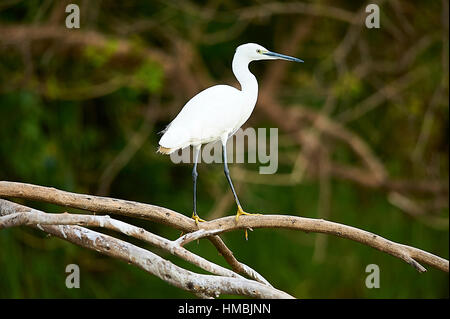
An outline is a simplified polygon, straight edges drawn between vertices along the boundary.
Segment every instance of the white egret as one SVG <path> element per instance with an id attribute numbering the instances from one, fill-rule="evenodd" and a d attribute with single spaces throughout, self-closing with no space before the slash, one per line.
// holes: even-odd
<path id="1" fill-rule="evenodd" d="M 271 60 L 280 59 L 298 62 L 303 62 L 302 60 L 292 57 L 272 52 L 257 44 L 249 43 L 238 46 L 232 62 L 232 70 L 241 87 L 241 91 L 229 85 L 217 85 L 206 89 L 196 95 L 188 101 L 180 112 L 164 131 L 164 135 L 160 139 L 158 152 L 165 154 L 169 154 L 175 151 L 193 145 L 194 153 L 194 162 L 192 174 L 193 180 L 193 213 L 192 217 L 196 222 L 203 221 L 197 214 L 196 199 L 197 163 L 201 145 L 221 140 L 222 146 L 222 152 L 225 175 L 233 193 L 237 206 L 236 220 L 243 214 L 250 215 L 243 210 L 236 193 L 228 170 L 226 148 L 227 139 L 235 133 L 249 118 L 256 104 L 258 93 L 258 84 L 254 75 L 249 71 L 248 66 L 250 62 L 258 60 Z"/>

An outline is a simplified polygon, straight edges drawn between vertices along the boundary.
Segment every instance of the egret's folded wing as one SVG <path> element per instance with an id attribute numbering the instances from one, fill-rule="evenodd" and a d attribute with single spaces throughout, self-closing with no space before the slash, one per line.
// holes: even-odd
<path id="1" fill-rule="evenodd" d="M 230 86 L 222 85 L 218 85 L 207 89 L 194 96 L 183 108 L 169 126 L 160 140 L 159 144 L 164 147 L 174 149 L 182 148 L 191 145 L 206 143 L 219 139 L 224 132 L 231 132 L 240 118 L 241 113 L 241 109 L 240 105 L 241 99 L 240 91 Z"/>

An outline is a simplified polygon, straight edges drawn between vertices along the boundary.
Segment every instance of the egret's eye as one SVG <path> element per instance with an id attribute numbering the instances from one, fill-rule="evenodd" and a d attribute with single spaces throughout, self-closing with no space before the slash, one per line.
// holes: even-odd
<path id="1" fill-rule="evenodd" d="M 255 51 L 259 54 L 261 54 L 261 50 L 259 49 L 258 49 Z"/>

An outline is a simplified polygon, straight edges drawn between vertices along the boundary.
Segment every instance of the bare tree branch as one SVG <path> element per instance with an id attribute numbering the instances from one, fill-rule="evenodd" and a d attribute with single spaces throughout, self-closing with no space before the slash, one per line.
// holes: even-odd
<path id="1" fill-rule="evenodd" d="M 0 227 L 5 224 L 9 226 L 22 224 L 29 225 L 39 222 L 35 227 L 63 239 L 78 245 L 127 262 L 135 265 L 169 283 L 177 287 L 203 297 L 217 297 L 224 294 L 240 295 L 257 298 L 291 298 L 293 297 L 270 286 L 238 276 L 219 276 L 199 274 L 184 269 L 172 263 L 149 251 L 113 237 L 78 226 L 60 225 L 50 225 L 58 222 L 59 218 L 62 222 L 88 224 L 98 226 L 103 226 L 129 234 L 144 234 L 140 229 L 136 231 L 136 227 L 115 221 L 105 216 L 90 216 L 63 214 L 59 215 L 48 214 L 17 204 L 6 201 L 0 200 Z M 149 233 L 145 233 L 145 238 L 150 239 Z M 220 272 L 230 275 L 225 269 Z"/>
<path id="2" fill-rule="evenodd" d="M 145 241 L 153 246 L 164 250 L 193 264 L 207 271 L 217 275 L 238 278 L 243 278 L 232 271 L 210 262 L 200 257 L 181 247 L 178 243 L 149 232 L 142 228 L 114 219 L 107 215 L 99 216 L 72 214 L 65 213 L 61 214 L 50 214 L 34 209 L 26 211 L 0 216 L 0 229 L 21 226 L 35 226 L 40 229 L 45 225 L 75 225 L 91 227 L 100 227 L 110 229 L 123 234 Z M 13 203 L 0 199 L 0 204 L 4 210 L 9 206 L 13 206 Z"/>
<path id="3" fill-rule="evenodd" d="M 282 215 L 241 216 L 238 222 L 233 215 L 207 222 L 200 223 L 200 231 L 193 220 L 176 212 L 156 206 L 123 200 L 71 193 L 62 191 L 52 188 L 20 183 L 1 181 L 0 186 L 0 196 L 17 197 L 48 202 L 64 206 L 68 206 L 96 212 L 107 212 L 147 219 L 189 232 L 197 231 L 202 233 L 187 234 L 176 242 L 184 244 L 194 239 L 215 236 L 220 233 L 238 229 L 269 228 L 281 228 L 328 234 L 346 238 L 380 250 L 405 261 L 421 272 L 427 271 L 419 262 L 427 264 L 441 270 L 448 272 L 449 268 L 448 261 L 432 254 L 416 248 L 393 242 L 377 235 L 357 228 L 325 220 Z"/>
<path id="4" fill-rule="evenodd" d="M 154 221 L 182 231 L 186 233 L 194 231 L 198 229 L 196 224 L 193 219 L 166 208 L 153 205 L 124 200 L 88 195 L 72 193 L 53 188 L 21 183 L 0 181 L 0 196 L 23 198 L 51 203 L 62 206 L 75 208 L 98 213 L 111 213 Z M 218 236 L 207 237 L 232 268 L 236 272 L 246 275 L 260 282 L 267 284 L 267 280 L 250 267 L 238 261 L 234 256 L 232 252 Z"/>
<path id="5" fill-rule="evenodd" d="M 200 224 L 201 229 L 191 234 L 185 235 L 180 239 L 181 243 L 186 244 L 192 240 L 215 234 L 241 229 L 252 228 L 279 228 L 299 230 L 307 232 L 311 232 L 328 234 L 352 240 L 377 249 L 399 258 L 410 264 L 420 272 L 427 271 L 419 262 L 424 263 L 446 272 L 449 272 L 449 262 L 442 258 L 413 247 L 393 242 L 370 232 L 353 227 L 321 219 L 316 219 L 285 215 L 261 215 L 259 216 L 241 216 L 237 223 L 234 216 L 226 217 L 206 222 Z"/>

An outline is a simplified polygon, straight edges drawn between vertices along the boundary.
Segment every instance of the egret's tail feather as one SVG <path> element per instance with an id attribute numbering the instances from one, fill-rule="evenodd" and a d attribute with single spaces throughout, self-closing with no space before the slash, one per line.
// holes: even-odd
<path id="1" fill-rule="evenodd" d="M 157 152 L 163 154 L 169 154 L 173 152 L 173 149 L 164 147 L 163 146 L 159 146 Z"/>

